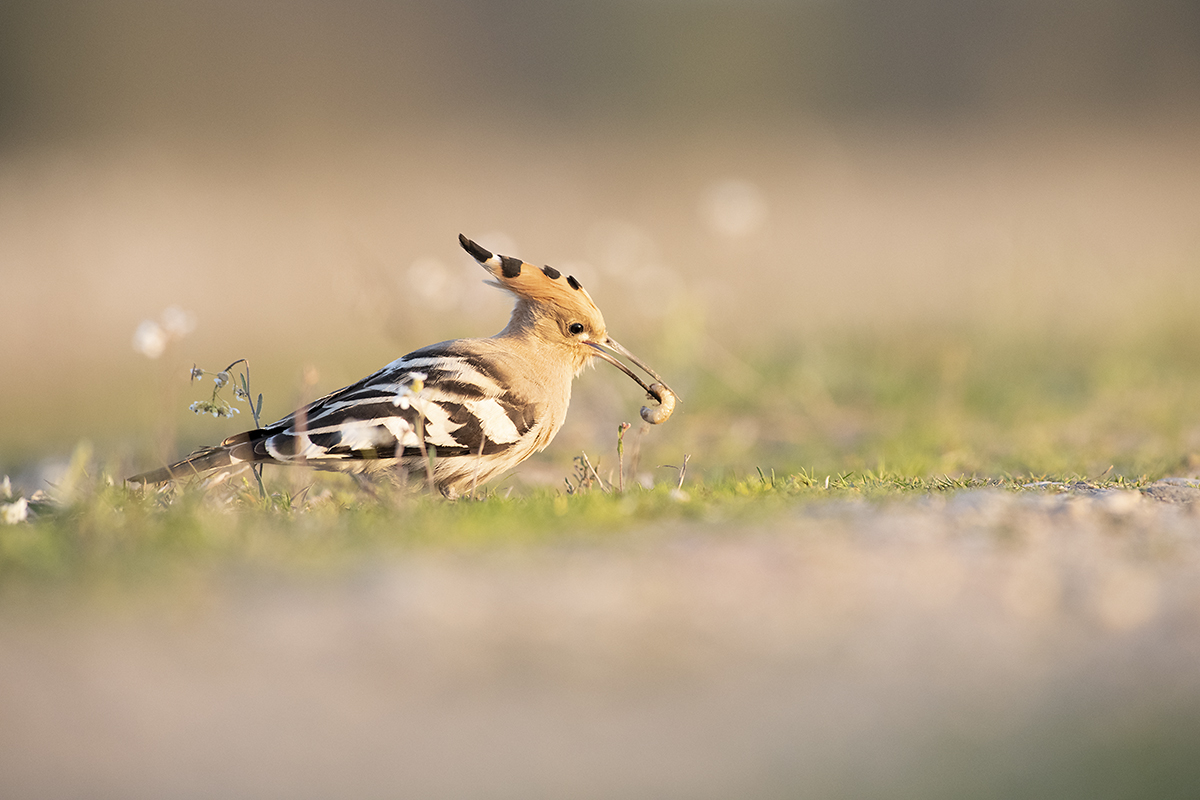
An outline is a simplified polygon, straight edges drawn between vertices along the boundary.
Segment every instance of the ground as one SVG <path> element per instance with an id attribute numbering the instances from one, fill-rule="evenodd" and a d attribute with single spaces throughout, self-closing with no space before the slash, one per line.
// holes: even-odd
<path id="1" fill-rule="evenodd" d="M 272 540 L 269 518 L 237 522 L 241 567 L 204 545 L 191 554 L 122 559 L 119 571 L 92 568 L 71 582 L 9 581 L 0 621 L 0 773 L 14 795 L 117 797 L 406 796 L 439 797 L 1193 797 L 1200 783 L 1194 748 L 1200 740 L 1200 505 L 1200 482 L 1156 480 L 1139 488 L 1078 482 L 882 494 L 852 480 L 840 491 L 743 485 L 772 509 L 748 516 L 735 499 L 696 487 L 687 501 L 638 489 L 626 497 L 570 497 L 564 525 L 501 541 L 465 532 L 454 544 L 384 546 L 376 529 L 333 570 L 321 553 Z M 435 504 L 414 514 L 454 515 L 465 531 L 477 510 Z M 587 518 L 625 514 L 626 524 L 587 527 Z M 555 498 L 522 501 L 521 520 Z M 301 522 L 295 536 L 319 536 Z"/>

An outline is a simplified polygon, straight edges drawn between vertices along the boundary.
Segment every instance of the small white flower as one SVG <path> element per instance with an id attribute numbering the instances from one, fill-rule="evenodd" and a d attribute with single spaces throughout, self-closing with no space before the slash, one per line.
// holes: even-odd
<path id="1" fill-rule="evenodd" d="M 239 385 L 235 385 L 233 390 L 234 398 L 240 401 L 248 402 L 249 398 L 248 393 Z"/>
<path id="2" fill-rule="evenodd" d="M 0 518 L 6 524 L 16 524 L 28 520 L 28 501 L 23 496 L 14 501 L 9 503 L 0 504 Z"/>
<path id="3" fill-rule="evenodd" d="M 190 371 L 190 380 L 195 380 L 203 377 L 204 371 L 199 367 L 194 365 Z"/>
<path id="4" fill-rule="evenodd" d="M 411 400 L 424 389 L 424 381 L 428 378 L 427 374 L 423 372 L 414 371 L 408 373 L 409 384 L 401 389 L 392 400 L 393 405 L 406 410 L 412 406 Z"/>
<path id="5" fill-rule="evenodd" d="M 214 377 L 214 382 L 218 388 L 222 388 L 228 384 L 230 376 L 227 372 L 222 371 Z"/>
<path id="6" fill-rule="evenodd" d="M 157 359 L 163 354 L 169 341 L 169 337 L 166 331 L 156 322 L 152 320 L 144 320 L 138 325 L 133 337 L 133 349 L 151 359 Z"/>
<path id="7" fill-rule="evenodd" d="M 196 414 L 210 414 L 216 418 L 223 416 L 232 416 L 237 410 L 213 401 L 204 400 L 193 402 L 188 408 Z"/>

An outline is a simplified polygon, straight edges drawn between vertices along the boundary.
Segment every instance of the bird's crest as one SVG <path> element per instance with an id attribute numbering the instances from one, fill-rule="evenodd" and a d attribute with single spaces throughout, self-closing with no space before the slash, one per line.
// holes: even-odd
<path id="1" fill-rule="evenodd" d="M 537 267 L 517 258 L 492 253 L 460 233 L 459 239 L 461 246 L 496 279 L 489 284 L 508 291 L 520 298 L 541 303 L 552 303 L 569 310 L 575 309 L 590 315 L 598 315 L 599 311 L 591 297 L 576 278 L 549 266 Z"/>

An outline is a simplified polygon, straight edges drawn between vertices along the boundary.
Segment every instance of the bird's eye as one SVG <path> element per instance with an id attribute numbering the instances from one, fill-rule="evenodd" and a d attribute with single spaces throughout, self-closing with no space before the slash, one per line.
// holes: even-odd
<path id="1" fill-rule="evenodd" d="M 585 328 L 583 324 L 578 322 L 576 322 L 569 325 L 568 330 L 570 334 L 574 335 L 578 335 L 584 332 Z"/>

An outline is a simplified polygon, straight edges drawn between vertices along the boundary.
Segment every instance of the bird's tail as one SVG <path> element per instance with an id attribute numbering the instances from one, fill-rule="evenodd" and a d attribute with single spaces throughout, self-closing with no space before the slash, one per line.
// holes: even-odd
<path id="1" fill-rule="evenodd" d="M 269 456 L 256 450 L 254 444 L 261 436 L 261 431 L 250 431 L 227 438 L 221 445 L 199 449 L 177 463 L 130 477 L 127 481 L 148 484 L 205 476 L 217 470 L 238 470 L 256 463 L 263 463 L 275 461 Z"/>

